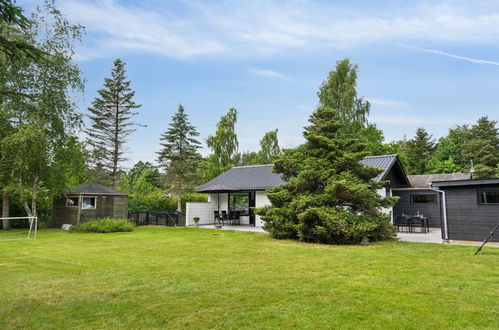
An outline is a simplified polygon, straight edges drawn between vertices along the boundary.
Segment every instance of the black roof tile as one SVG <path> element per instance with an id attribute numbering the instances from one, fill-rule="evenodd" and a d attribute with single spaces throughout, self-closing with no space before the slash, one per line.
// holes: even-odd
<path id="1" fill-rule="evenodd" d="M 72 194 L 82 194 L 87 195 L 91 194 L 108 195 L 112 195 L 127 196 L 127 194 L 123 193 L 123 192 L 112 189 L 97 183 L 89 182 L 91 183 L 84 184 L 74 188 L 70 189 L 67 193 Z"/>
<path id="2" fill-rule="evenodd" d="M 196 191 L 199 191 L 208 188 L 212 186 L 221 185 L 233 188 L 235 190 L 266 190 L 271 188 L 284 182 L 281 177 L 281 175 L 272 172 L 272 164 L 266 165 L 246 166 L 234 167 L 230 169 L 213 179 L 199 187 Z M 372 156 L 366 157 L 361 161 L 364 165 L 376 167 L 384 170 L 374 179 L 378 181 L 384 180 L 387 174 L 393 166 L 398 160 L 397 155 L 385 155 L 381 156 Z"/>

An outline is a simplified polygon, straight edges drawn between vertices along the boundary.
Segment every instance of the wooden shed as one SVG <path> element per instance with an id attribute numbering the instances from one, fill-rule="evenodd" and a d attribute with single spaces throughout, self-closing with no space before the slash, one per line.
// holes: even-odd
<path id="1" fill-rule="evenodd" d="M 65 224 L 76 224 L 94 219 L 109 217 L 114 218 L 127 218 L 128 214 L 128 195 L 124 193 L 104 186 L 96 183 L 89 183 L 73 188 L 60 197 L 55 198 L 53 206 L 52 219 L 52 227 L 59 227 Z"/>

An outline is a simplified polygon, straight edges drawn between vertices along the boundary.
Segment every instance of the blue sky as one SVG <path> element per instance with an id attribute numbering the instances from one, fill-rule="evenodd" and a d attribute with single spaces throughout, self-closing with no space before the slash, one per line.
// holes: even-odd
<path id="1" fill-rule="evenodd" d="M 131 164 L 139 160 L 154 161 L 160 135 L 166 128 L 179 103 L 183 104 L 192 122 L 198 129 L 203 139 L 214 132 L 218 118 L 232 106 L 240 110 L 237 130 L 241 150 L 257 150 L 259 140 L 266 131 L 278 128 L 281 147 L 293 147 L 302 142 L 302 129 L 317 103 L 316 91 L 338 59 L 348 58 L 359 66 L 358 92 L 373 104 L 370 120 L 383 130 L 387 141 L 413 136 L 416 127 L 425 126 L 436 138 L 445 135 L 448 128 L 458 124 L 470 124 L 483 115 L 499 120 L 499 1 L 317 1 L 299 0 L 277 1 L 220 1 L 176 0 L 160 1 L 64 0 L 57 3 L 72 23 L 85 25 L 86 35 L 78 50 L 78 62 L 87 81 L 87 87 L 80 107 L 83 113 L 110 72 L 113 60 L 119 57 L 127 63 L 128 76 L 136 93 L 136 101 L 142 105 L 137 121 L 148 126 L 134 133 L 129 144 Z M 18 1 L 28 8 L 37 2 L 33 1 Z"/>

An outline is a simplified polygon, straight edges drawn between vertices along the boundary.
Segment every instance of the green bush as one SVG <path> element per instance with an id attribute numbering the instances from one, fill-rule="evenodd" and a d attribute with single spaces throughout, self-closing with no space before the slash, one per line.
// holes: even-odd
<path id="1" fill-rule="evenodd" d="M 102 219 L 91 220 L 77 225 L 73 225 L 70 230 L 71 232 L 90 233 L 100 233 L 123 232 L 128 232 L 132 231 L 135 226 L 131 221 L 124 219 L 120 219 L 104 218 Z"/>

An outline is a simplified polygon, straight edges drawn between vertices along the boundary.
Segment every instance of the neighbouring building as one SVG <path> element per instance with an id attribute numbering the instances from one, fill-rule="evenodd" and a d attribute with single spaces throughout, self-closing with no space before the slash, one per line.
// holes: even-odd
<path id="1" fill-rule="evenodd" d="M 127 218 L 128 214 L 128 196 L 124 193 L 104 186 L 96 183 L 88 183 L 71 189 L 61 196 L 55 198 L 53 205 L 52 222 L 52 227 L 59 227 L 65 224 L 76 224 L 94 219 L 109 217 L 114 218 Z"/>

